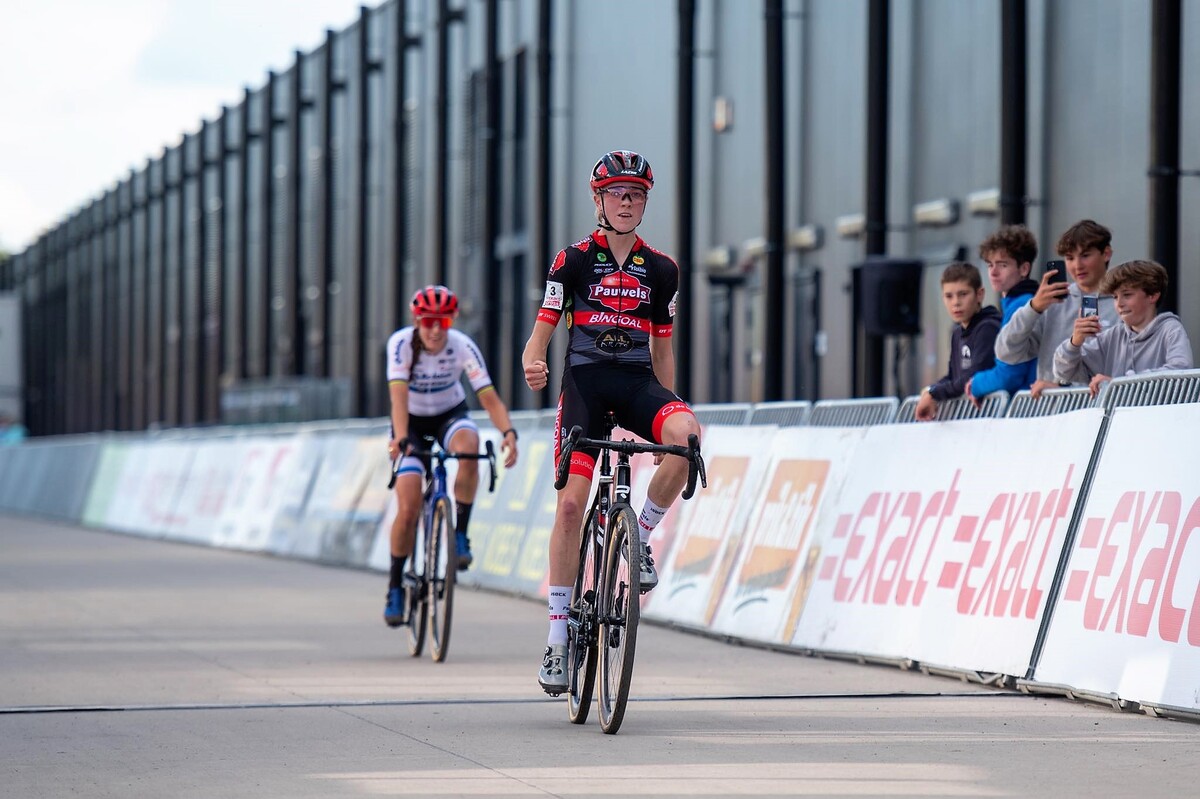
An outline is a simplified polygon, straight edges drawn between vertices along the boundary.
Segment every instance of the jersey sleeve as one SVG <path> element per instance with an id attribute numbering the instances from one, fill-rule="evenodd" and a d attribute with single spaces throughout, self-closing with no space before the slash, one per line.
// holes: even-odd
<path id="1" fill-rule="evenodd" d="M 673 321 L 677 308 L 679 280 L 679 268 L 675 261 L 663 255 L 663 267 L 661 271 L 660 279 L 655 291 L 651 313 L 651 335 L 658 337 L 668 337 L 672 336 Z"/>
<path id="2" fill-rule="evenodd" d="M 411 336 L 413 329 L 409 327 L 396 331 L 389 338 L 386 349 L 387 355 L 387 367 L 386 372 L 388 383 L 399 382 L 407 382 L 411 379 L 412 356 Z"/>
<path id="3" fill-rule="evenodd" d="M 538 321 L 543 321 L 553 326 L 557 325 L 558 321 L 566 307 L 572 269 L 568 263 L 567 250 L 563 249 L 558 252 L 547 273 L 543 300 L 537 316 Z"/>
<path id="4" fill-rule="evenodd" d="M 459 362 L 463 373 L 477 394 L 493 385 L 483 357 L 481 351 L 473 340 L 464 334 L 459 345 Z"/>

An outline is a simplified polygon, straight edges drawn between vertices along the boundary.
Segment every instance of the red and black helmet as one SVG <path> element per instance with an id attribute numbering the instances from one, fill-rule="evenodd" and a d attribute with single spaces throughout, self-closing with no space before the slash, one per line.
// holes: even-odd
<path id="1" fill-rule="evenodd" d="M 616 182 L 631 182 L 641 184 L 647 191 L 651 189 L 654 182 L 653 173 L 649 163 L 644 157 L 634 151 L 624 150 L 617 150 L 605 154 L 596 163 L 591 172 L 590 185 L 594 191 Z"/>
<path id="2" fill-rule="evenodd" d="M 441 285 L 429 285 L 415 292 L 411 301 L 411 306 L 414 316 L 418 317 L 430 315 L 443 316 L 451 316 L 457 313 L 459 305 L 456 295 L 449 289 Z"/>

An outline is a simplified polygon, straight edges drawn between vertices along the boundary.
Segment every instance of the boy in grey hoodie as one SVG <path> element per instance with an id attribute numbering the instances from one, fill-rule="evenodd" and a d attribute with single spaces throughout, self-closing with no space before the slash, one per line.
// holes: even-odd
<path id="1" fill-rule="evenodd" d="M 1079 317 L 1083 295 L 1096 295 L 1112 255 L 1111 232 L 1105 227 L 1089 219 L 1080 221 L 1066 230 L 1057 243 L 1057 252 L 1066 262 L 1067 271 L 1075 282 L 1050 282 L 1045 274 L 1033 298 L 1014 312 L 1004 325 L 995 342 L 995 357 L 1002 362 L 1015 365 L 1037 357 L 1037 378 L 1031 386 L 1033 397 L 1039 397 L 1045 388 L 1058 386 L 1053 367 L 1054 354 L 1060 343 L 1071 336 L 1075 320 Z M 1118 323 L 1118 315 L 1111 297 L 1101 296 L 1098 301 L 1099 317 L 1105 329 Z"/>
<path id="2" fill-rule="evenodd" d="M 1168 276 L 1164 267 L 1154 261 L 1134 260 L 1120 265 L 1107 273 L 1102 282 L 1101 291 L 1113 295 L 1121 323 L 1102 330 L 1097 317 L 1081 317 L 1075 320 L 1071 337 L 1059 345 L 1054 355 L 1054 374 L 1061 381 L 1086 382 L 1095 397 L 1102 383 L 1114 377 L 1151 371 L 1193 368 L 1193 358 L 1189 340 L 1183 324 L 1174 313 L 1157 313 L 1157 303 L 1167 285 Z"/>

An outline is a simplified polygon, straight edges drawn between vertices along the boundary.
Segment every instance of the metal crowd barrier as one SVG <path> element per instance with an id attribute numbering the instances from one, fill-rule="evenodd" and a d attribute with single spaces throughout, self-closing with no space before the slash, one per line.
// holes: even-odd
<path id="1" fill-rule="evenodd" d="M 943 421 L 1003 417 L 1009 404 L 1009 395 L 1003 391 L 997 391 L 981 399 L 981 407 L 977 408 L 971 401 L 964 396 L 938 403 L 936 421 Z M 915 412 L 919 399 L 919 394 L 905 399 L 896 415 L 894 421 L 898 423 L 908 423 L 915 422 Z"/>
<path id="2" fill-rule="evenodd" d="M 1200 402 L 1200 369 L 1167 371 L 1120 377 L 1115 378 L 1103 386 L 1097 402 L 1108 414 L 1117 407 L 1148 406 Z"/>
<path id="3" fill-rule="evenodd" d="M 1060 414 L 1095 406 L 1095 402 L 1086 386 L 1073 386 L 1043 390 L 1040 398 L 1034 398 L 1029 390 L 1023 390 L 1014 395 L 1009 404 L 1006 416 L 1010 418 L 1034 418 Z"/>
<path id="4" fill-rule="evenodd" d="M 899 400 L 894 397 L 836 400 L 819 400 L 813 407 L 807 424 L 811 426 L 834 427 L 847 427 L 889 423 L 895 418 L 899 405 Z"/>
<path id="5" fill-rule="evenodd" d="M 725 403 L 723 404 L 701 404 L 693 405 L 692 409 L 698 422 L 703 426 L 710 425 L 744 425 L 748 423 L 753 407 L 752 403 Z"/>
<path id="6" fill-rule="evenodd" d="M 808 401 L 783 401 L 758 404 L 753 407 L 749 421 L 749 425 L 776 425 L 782 427 L 803 426 L 807 424 L 812 411 L 812 403 Z"/>

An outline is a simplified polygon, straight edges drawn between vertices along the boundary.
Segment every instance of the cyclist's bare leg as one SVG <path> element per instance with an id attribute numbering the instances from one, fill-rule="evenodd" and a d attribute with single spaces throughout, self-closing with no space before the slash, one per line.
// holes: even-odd
<path id="1" fill-rule="evenodd" d="M 479 476 L 479 470 L 478 463 L 474 461 L 459 461 L 454 486 L 454 497 L 457 504 L 472 504 L 478 490 Z M 452 437 L 449 443 L 449 452 L 457 454 L 473 454 L 479 452 L 480 445 L 478 433 L 471 429 L 460 429 Z"/>
<path id="2" fill-rule="evenodd" d="M 570 474 L 565 488 L 558 492 L 555 519 L 552 529 L 549 548 L 549 585 L 573 586 L 577 574 L 580 544 L 580 533 L 591 486 L 591 479 L 577 474 Z"/>
<path id="3" fill-rule="evenodd" d="M 393 557 L 409 557 L 412 553 L 417 519 L 421 508 L 421 498 L 423 478 L 421 474 L 402 474 L 397 477 L 395 488 L 398 504 L 398 510 L 391 529 L 390 552 Z"/>
<path id="4" fill-rule="evenodd" d="M 656 504 L 664 508 L 669 507 L 678 497 L 686 485 L 689 465 L 687 459 L 672 455 L 665 455 L 651 479 L 647 491 L 647 497 Z M 687 446 L 689 434 L 701 435 L 700 427 L 693 414 L 685 412 L 677 412 L 668 417 L 663 423 L 661 430 L 662 443 L 680 446 Z"/>

